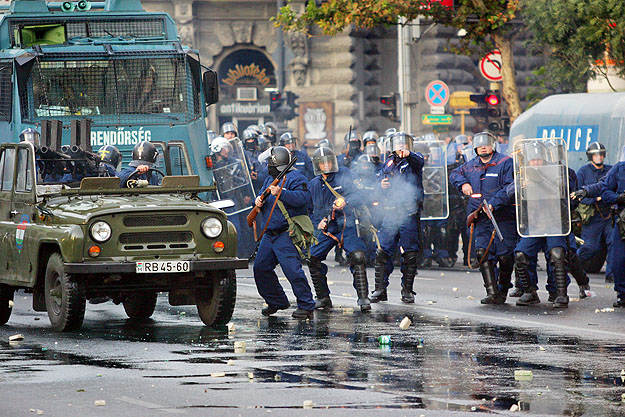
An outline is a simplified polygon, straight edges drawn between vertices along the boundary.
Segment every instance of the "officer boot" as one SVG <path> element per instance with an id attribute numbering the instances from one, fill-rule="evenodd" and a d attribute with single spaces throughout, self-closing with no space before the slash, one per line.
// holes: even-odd
<path id="1" fill-rule="evenodd" d="M 564 308 L 568 307 L 569 299 L 567 292 L 567 258 L 565 249 L 561 247 L 556 247 L 549 250 L 550 260 L 554 275 L 556 287 L 556 297 L 554 303 L 554 308 Z"/>
<path id="2" fill-rule="evenodd" d="M 589 279 L 586 273 L 583 269 L 580 258 L 577 255 L 575 250 L 569 248 L 568 255 L 568 261 L 569 271 L 575 280 L 579 288 L 579 294 L 580 300 L 587 297 L 586 291 L 590 291 Z"/>
<path id="3" fill-rule="evenodd" d="M 499 257 L 499 296 L 502 301 L 502 304 L 505 303 L 508 291 L 512 286 L 512 275 L 514 268 L 514 258 L 510 255 L 503 255 Z"/>
<path id="4" fill-rule="evenodd" d="M 519 276 L 517 271 L 515 268 L 515 280 L 513 289 L 508 295 L 509 297 L 516 298 L 521 297 L 523 294 L 523 290 L 521 286 Z"/>
<path id="5" fill-rule="evenodd" d="M 522 252 L 515 252 L 515 269 L 519 279 L 520 286 L 523 290 L 523 295 L 517 300 L 516 305 L 523 306 L 531 305 L 540 303 L 540 300 L 536 292 L 537 288 L 532 285 L 531 281 L 529 268 L 530 264 L 529 258 Z"/>
<path id="6" fill-rule="evenodd" d="M 438 231 L 435 242 L 435 248 L 437 252 L 443 250 L 448 251 L 448 246 L 449 235 L 447 227 L 440 227 L 434 230 Z M 447 256 L 448 257 L 438 257 L 437 262 L 440 267 L 449 268 L 453 267 L 453 262 L 451 257 Z"/>
<path id="7" fill-rule="evenodd" d="M 486 260 L 481 263 L 479 268 L 482 275 L 487 295 L 485 298 L 481 299 L 481 304 L 500 304 L 498 295 L 498 291 L 493 261 Z M 478 258 L 482 259 L 487 251 L 483 248 L 477 248 L 476 253 Z"/>
<path id="8" fill-rule="evenodd" d="M 308 261 L 309 270 L 316 296 L 315 305 L 315 309 L 328 309 L 332 308 L 332 302 L 329 295 L 329 289 L 327 283 L 327 279 L 326 275 L 322 273 L 322 264 L 320 259 L 312 255 Z"/>
<path id="9" fill-rule="evenodd" d="M 388 255 L 380 249 L 376 252 L 375 269 L 375 289 L 370 298 L 370 303 L 376 303 L 380 301 L 387 301 L 387 295 L 386 284 L 384 279 L 384 275 L 386 268 L 386 264 L 388 260 Z"/>
<path id="10" fill-rule="evenodd" d="M 404 269 L 402 279 L 401 301 L 405 303 L 414 303 L 414 296 L 415 292 L 413 290 L 414 279 L 417 273 L 418 255 L 418 251 L 413 251 L 409 252 L 405 252 L 403 255 L 404 263 Z"/>
<path id="11" fill-rule="evenodd" d="M 354 285 L 356 289 L 358 300 L 358 304 L 362 312 L 371 310 L 371 302 L 368 296 L 368 283 L 366 271 L 366 253 L 363 251 L 353 251 L 348 257 L 353 271 Z"/>

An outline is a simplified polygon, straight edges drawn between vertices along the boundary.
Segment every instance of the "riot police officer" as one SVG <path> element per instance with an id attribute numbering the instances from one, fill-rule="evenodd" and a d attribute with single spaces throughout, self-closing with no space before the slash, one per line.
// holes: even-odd
<path id="1" fill-rule="evenodd" d="M 237 127 L 234 123 L 230 122 L 227 122 L 222 125 L 221 132 L 221 136 L 229 140 L 233 139 L 238 136 L 238 131 Z"/>
<path id="2" fill-rule="evenodd" d="M 362 153 L 362 141 L 360 137 L 357 132 L 353 131 L 347 133 L 344 138 L 346 153 L 338 156 L 337 159 L 340 166 L 344 166 L 350 168 L 352 162 L 358 158 Z"/>
<path id="3" fill-rule="evenodd" d="M 132 160 L 127 168 L 123 169 L 119 174 L 121 188 L 127 188 L 128 186 L 127 181 L 134 172 L 140 173 L 132 178 L 139 180 L 147 180 L 150 185 L 160 185 L 162 179 L 158 174 L 154 174 L 150 170 L 156 161 L 159 153 L 154 144 L 148 141 L 143 141 L 134 146 L 132 153 Z"/>
<path id="4" fill-rule="evenodd" d="M 377 132 L 373 130 L 369 130 L 371 131 L 366 131 L 363 135 L 363 142 L 365 147 L 371 144 L 373 144 L 377 145 L 377 142 L 379 138 L 379 136 Z"/>
<path id="5" fill-rule="evenodd" d="M 122 154 L 115 146 L 111 145 L 104 145 L 99 149 L 97 153 L 100 158 L 100 161 L 104 168 L 105 172 L 104 171 L 105 176 L 112 177 L 119 177 L 122 163 Z"/>
<path id="6" fill-rule="evenodd" d="M 334 147 L 332 143 L 327 139 L 323 139 L 318 142 L 317 143 L 315 146 L 317 149 L 323 147 L 328 148 L 334 151 Z"/>
<path id="7" fill-rule="evenodd" d="M 371 302 L 387 301 L 387 294 L 388 278 L 393 269 L 392 257 L 399 246 L 402 257 L 401 261 L 402 281 L 401 300 L 405 303 L 414 303 L 414 294 L 413 289 L 414 279 L 417 272 L 418 255 L 420 248 L 419 234 L 420 222 L 420 210 L 424 195 L 422 179 L 422 172 L 424 160 L 422 155 L 411 152 L 413 141 L 413 137 L 404 132 L 397 132 L 391 136 L 392 148 L 392 153 L 382 169 L 378 173 L 378 177 L 384 203 L 385 212 L 379 235 L 381 249 L 376 252 L 375 273 L 375 290 L 370 298 Z"/>
<path id="8" fill-rule="evenodd" d="M 265 137 L 269 140 L 272 145 L 272 146 L 276 144 L 277 140 L 277 130 L 276 125 L 272 122 L 267 122 L 262 126 L 266 131 L 262 132 Z"/>
<path id="9" fill-rule="evenodd" d="M 296 169 L 300 170 L 309 181 L 314 177 L 314 174 L 311 160 L 307 153 L 301 150 L 296 149 L 297 143 L 297 138 L 290 132 L 284 132 L 280 137 L 279 144 L 289 150 L 293 156 L 297 158 Z"/>
<path id="10" fill-rule="evenodd" d="M 246 159 L 252 182 L 256 194 L 262 186 L 267 175 L 261 167 L 261 164 L 258 159 L 260 153 L 259 148 L 259 134 L 253 129 L 247 128 L 242 132 L 242 137 Z"/>
<path id="11" fill-rule="evenodd" d="M 264 202 L 259 195 L 255 202 L 256 206 L 260 207 L 264 218 L 268 219 L 265 233 L 261 238 L 253 268 L 255 282 L 258 290 L 268 306 L 262 310 L 262 315 L 269 316 L 290 306 L 287 298 L 275 272 L 276 265 L 280 264 L 281 268 L 291 285 L 297 300 L 298 307 L 292 315 L 296 318 L 312 318 L 315 306 L 311 290 L 303 270 L 300 256 L 288 232 L 288 222 L 280 210 L 273 210 L 277 198 L 282 202 L 289 216 L 305 215 L 311 202 L 311 198 L 306 179 L 300 171 L 296 170 L 289 171 L 284 178 L 284 182 L 278 185 L 271 185 L 274 178 L 286 169 L 292 158 L 290 150 L 278 145 L 266 151 L 261 158 L 267 161 L 270 175 L 266 180 L 261 190 L 270 189 L 271 193 Z"/>
<path id="12" fill-rule="evenodd" d="M 353 284 L 356 291 L 361 311 L 369 311 L 371 308 L 368 296 L 368 284 L 366 272 L 366 248 L 358 234 L 354 208 L 362 204 L 354 177 L 348 168 L 338 166 L 337 158 L 332 150 L 323 147 L 316 150 L 312 159 L 316 176 L 310 182 L 310 187 L 313 204 L 312 220 L 317 229 L 316 235 L 319 242 L 311 248 L 311 256 L 308 263 L 311 276 L 317 297 L 316 308 L 330 308 L 332 304 L 326 276 L 328 268 L 323 262 L 331 249 L 337 246 L 344 248 L 353 277 Z"/>
<path id="13" fill-rule="evenodd" d="M 586 261 L 592 258 L 600 251 L 602 246 L 606 246 L 608 250 L 608 255 L 606 267 L 606 282 L 613 281 L 613 273 L 610 260 L 612 249 L 613 222 L 610 205 L 603 201 L 601 197 L 588 197 L 581 199 L 578 209 L 582 216 L 582 228 L 581 239 L 585 242 L 576 252 L 581 261 Z M 613 166 L 605 164 L 606 150 L 604 145 L 598 142 L 594 142 L 588 145 L 586 152 L 589 163 L 581 167 L 577 172 L 578 188 L 598 183 L 603 178 Z"/>
<path id="14" fill-rule="evenodd" d="M 505 304 L 508 290 L 511 286 L 511 280 L 514 264 L 513 252 L 518 239 L 516 228 L 514 207 L 510 204 L 505 188 L 514 182 L 512 159 L 495 151 L 495 137 L 486 131 L 475 135 L 473 142 L 473 149 L 476 157 L 451 172 L 450 180 L 454 187 L 469 198 L 467 213 L 467 224 L 474 224 L 476 247 L 476 254 L 486 290 L 487 296 L 481 300 L 481 304 Z M 481 212 L 486 199 L 503 236 L 503 242 L 496 238 L 493 224 L 485 213 Z M 499 269 L 499 278 L 495 273 L 497 264 Z"/>

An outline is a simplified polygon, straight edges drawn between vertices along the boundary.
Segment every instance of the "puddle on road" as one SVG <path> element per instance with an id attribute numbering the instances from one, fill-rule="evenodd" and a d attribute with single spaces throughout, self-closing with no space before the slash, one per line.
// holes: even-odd
<path id="1" fill-rule="evenodd" d="M 235 333 L 203 327 L 193 312 L 193 307 L 173 308 L 160 304 L 157 318 L 140 324 L 125 320 L 91 321 L 80 331 L 80 338 L 96 343 L 120 340 L 142 342 L 141 347 L 154 343 L 169 355 L 167 362 L 180 364 L 182 371 L 177 375 L 164 375 L 150 369 L 150 364 L 139 364 L 132 356 L 134 347 L 126 347 L 114 358 L 98 358 L 58 352 L 53 350 L 43 351 L 40 346 L 22 344 L 17 347 L 0 342 L 0 372 L 11 373 L 44 371 L 43 363 L 81 364 L 98 367 L 125 368 L 137 366 L 148 370 L 143 377 L 157 382 L 160 378 L 179 379 L 180 385 L 200 387 L 207 392 L 240 391 L 240 398 L 247 396 L 251 383 L 255 389 L 274 390 L 319 389 L 345 391 L 314 407 L 327 408 L 387 408 L 472 411 L 500 413 L 517 404 L 524 413 L 578 416 L 604 416 L 625 415 L 625 404 L 621 399 L 625 391 L 625 378 L 621 378 L 621 369 L 625 368 L 625 344 L 546 335 L 532 330 L 516 330 L 509 327 L 469 323 L 465 320 L 450 320 L 409 313 L 413 325 L 406 331 L 399 330 L 399 323 L 406 315 L 396 308 L 386 311 L 379 309 L 370 314 L 344 314 L 340 307 L 329 313 L 318 312 L 314 321 L 303 322 L 290 319 L 290 311 L 276 317 L 263 318 L 256 299 L 240 297 L 235 313 Z M 225 364 L 232 359 L 238 364 L 222 378 L 214 378 L 202 369 L 201 364 Z M 385 394 L 384 401 L 350 402 L 348 392 L 358 392 L 361 399 L 369 393 Z M 199 404 L 189 408 L 248 408 L 236 403 L 227 406 Z M 246 353 L 234 353 L 234 341 L 246 341 Z M 515 379 L 515 370 L 532 371 L 532 377 Z M 301 404 L 266 406 L 262 408 L 301 408 Z M 390 336 L 390 344 L 379 344 L 379 336 Z M 171 349 L 161 344 L 179 344 L 187 347 Z M 70 334 L 58 337 L 69 340 L 79 336 Z M 27 359 L 21 368 L 19 359 Z"/>

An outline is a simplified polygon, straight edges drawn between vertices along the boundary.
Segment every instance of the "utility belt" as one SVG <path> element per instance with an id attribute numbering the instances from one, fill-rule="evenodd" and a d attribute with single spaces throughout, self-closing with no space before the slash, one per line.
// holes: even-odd
<path id="1" fill-rule="evenodd" d="M 277 236 L 287 231 L 288 231 L 289 227 L 288 224 L 278 229 L 272 230 L 267 230 L 267 232 L 266 233 L 272 236 Z"/>

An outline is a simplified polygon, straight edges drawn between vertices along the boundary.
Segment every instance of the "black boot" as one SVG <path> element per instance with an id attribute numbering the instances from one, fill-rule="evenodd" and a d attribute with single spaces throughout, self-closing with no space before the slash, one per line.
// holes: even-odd
<path id="1" fill-rule="evenodd" d="M 347 261 L 345 259 L 343 255 L 343 251 L 341 248 L 337 247 L 335 247 L 335 262 L 337 262 L 339 266 L 345 266 L 347 265 Z"/>
<path id="2" fill-rule="evenodd" d="M 418 255 L 418 251 L 412 251 L 410 252 L 405 252 L 403 255 L 404 265 L 404 270 L 402 280 L 401 301 L 405 303 L 414 303 L 414 290 L 413 292 L 414 279 L 417 273 Z"/>
<path id="3" fill-rule="evenodd" d="M 580 258 L 576 255 L 576 251 L 570 249 L 568 252 L 568 267 L 569 271 L 575 280 L 578 286 L 585 286 L 589 284 L 589 279 L 586 273 L 583 268 Z"/>
<path id="4" fill-rule="evenodd" d="M 320 259 L 316 258 L 315 256 L 311 256 L 308 262 L 309 269 L 316 296 L 315 305 L 315 309 L 328 309 L 332 308 L 332 302 L 329 296 L 329 289 L 327 283 L 327 279 L 326 275 L 322 273 L 322 269 L 323 265 Z"/>
<path id="5" fill-rule="evenodd" d="M 523 290 L 523 295 L 517 300 L 516 305 L 523 306 L 531 305 L 540 303 L 540 300 L 536 292 L 537 288 L 532 285 L 530 277 L 529 266 L 530 262 L 526 255 L 522 252 L 515 252 L 515 270 L 518 277 L 520 286 Z"/>
<path id="6" fill-rule="evenodd" d="M 371 303 L 376 303 L 380 301 L 388 301 L 385 279 L 384 281 L 384 272 L 386 268 L 386 264 L 388 260 L 388 256 L 381 250 L 378 250 L 376 254 L 375 269 L 375 289 L 369 298 Z"/>
<path id="7" fill-rule="evenodd" d="M 554 302 L 554 308 L 567 308 L 569 303 L 569 298 L 567 292 L 567 258 L 565 249 L 561 247 L 555 247 L 549 251 L 550 259 L 554 275 L 556 287 L 556 298 Z"/>
<path id="8" fill-rule="evenodd" d="M 366 253 L 363 251 L 354 251 L 347 257 L 353 270 L 354 286 L 357 293 L 358 301 L 361 311 L 371 311 L 371 302 L 368 296 L 368 283 L 366 271 Z"/>
<path id="9" fill-rule="evenodd" d="M 447 227 L 440 227 L 433 230 L 437 232 L 434 238 L 434 248 L 437 253 L 442 250 L 448 250 L 449 244 L 449 235 Z M 448 257 L 437 257 L 436 261 L 440 267 L 447 268 L 451 268 L 453 265 L 451 257 L 447 256 Z"/>
<path id="10" fill-rule="evenodd" d="M 482 275 L 487 295 L 485 298 L 481 299 L 481 304 L 501 304 L 497 286 L 496 281 L 494 266 L 492 262 L 486 259 L 480 266 L 480 271 Z M 480 248 L 476 251 L 481 260 L 485 251 L 483 248 Z"/>
<path id="11" fill-rule="evenodd" d="M 502 305 L 506 300 L 508 291 L 512 286 L 512 276 L 514 269 L 514 258 L 510 255 L 504 255 L 499 257 L 499 284 L 500 290 L 499 295 Z"/>

